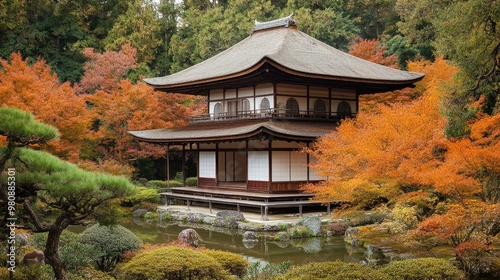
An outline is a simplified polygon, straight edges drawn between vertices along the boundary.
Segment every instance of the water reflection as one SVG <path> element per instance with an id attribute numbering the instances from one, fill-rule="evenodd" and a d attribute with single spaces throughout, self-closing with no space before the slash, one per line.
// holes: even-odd
<path id="1" fill-rule="evenodd" d="M 340 260 L 346 262 L 359 262 L 363 258 L 362 253 L 353 252 L 349 253 L 341 237 L 330 237 L 299 239 L 295 239 L 285 242 L 280 242 L 270 241 L 268 234 L 264 233 L 258 234 L 258 242 L 243 242 L 242 233 L 237 230 L 222 229 L 213 227 L 196 224 L 178 223 L 162 223 L 158 225 L 156 221 L 146 222 L 143 220 L 130 220 L 120 223 L 124 226 L 132 231 L 146 243 L 155 244 L 164 244 L 176 241 L 179 233 L 186 228 L 194 228 L 200 235 L 205 242 L 205 247 L 212 249 L 222 250 L 244 255 L 252 259 L 262 260 L 273 263 L 280 263 L 286 261 L 291 261 L 295 264 L 305 264 L 310 262 L 329 261 Z"/>

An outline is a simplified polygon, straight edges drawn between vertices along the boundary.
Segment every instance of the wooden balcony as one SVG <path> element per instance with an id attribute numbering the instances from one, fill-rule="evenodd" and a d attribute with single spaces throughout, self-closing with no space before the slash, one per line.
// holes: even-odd
<path id="1" fill-rule="evenodd" d="M 342 119 L 347 118 L 352 118 L 356 116 L 356 113 L 329 112 L 298 111 L 291 112 L 290 110 L 284 109 L 269 109 L 267 110 L 251 110 L 231 112 L 217 113 L 199 115 L 191 117 L 191 123 L 214 121 L 224 121 L 238 119 L 284 119 L 305 120 L 337 122 Z"/>

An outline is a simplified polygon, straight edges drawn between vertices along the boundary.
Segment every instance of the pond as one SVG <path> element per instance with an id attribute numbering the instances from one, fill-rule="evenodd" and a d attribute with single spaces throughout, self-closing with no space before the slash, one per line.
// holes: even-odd
<path id="1" fill-rule="evenodd" d="M 177 223 L 158 223 L 154 221 L 145 222 L 145 220 L 139 219 L 135 220 L 122 221 L 120 224 L 132 231 L 146 243 L 153 244 L 167 244 L 177 240 L 178 234 L 183 230 L 187 228 L 192 228 L 196 230 L 205 242 L 205 248 L 221 250 L 244 255 L 251 261 L 263 261 L 277 264 L 286 261 L 290 261 L 295 265 L 305 264 L 310 262 L 331 261 L 339 260 L 346 262 L 360 262 L 363 258 L 363 253 L 349 251 L 341 236 L 313 238 L 296 239 L 286 243 L 270 241 L 266 237 L 266 233 L 262 233 L 257 243 L 253 244 L 243 243 L 242 231 L 216 228 L 197 224 Z M 73 231 L 78 232 L 84 231 L 83 227 L 70 229 Z"/>

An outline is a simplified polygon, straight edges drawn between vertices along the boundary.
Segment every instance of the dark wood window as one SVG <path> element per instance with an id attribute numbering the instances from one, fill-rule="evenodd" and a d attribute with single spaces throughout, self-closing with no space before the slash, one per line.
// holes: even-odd
<path id="1" fill-rule="evenodd" d="M 321 99 L 317 99 L 314 104 L 314 115 L 319 116 L 326 116 L 326 106 L 325 101 Z"/>
<path id="2" fill-rule="evenodd" d="M 214 113 L 213 111 L 214 117 L 220 117 L 223 111 L 222 106 L 223 105 L 219 102 L 214 105 Z"/>
<path id="3" fill-rule="evenodd" d="M 260 103 L 260 112 L 263 113 L 269 113 L 270 107 L 270 103 L 268 99 L 267 98 L 263 98 Z"/>
<path id="4" fill-rule="evenodd" d="M 242 113 L 245 114 L 251 113 L 250 112 L 250 101 L 246 98 L 242 100 Z"/>
<path id="5" fill-rule="evenodd" d="M 343 101 L 338 104 L 337 112 L 337 116 L 338 114 L 339 118 L 342 118 L 351 117 L 351 108 L 349 104 L 345 101 Z"/>
<path id="6" fill-rule="evenodd" d="M 228 115 L 233 116 L 235 116 L 237 114 L 238 102 L 239 101 L 228 101 L 228 109 L 227 111 Z"/>
<path id="7" fill-rule="evenodd" d="M 295 98 L 289 98 L 286 103 L 286 111 L 287 115 L 298 115 L 299 113 L 299 105 Z"/>

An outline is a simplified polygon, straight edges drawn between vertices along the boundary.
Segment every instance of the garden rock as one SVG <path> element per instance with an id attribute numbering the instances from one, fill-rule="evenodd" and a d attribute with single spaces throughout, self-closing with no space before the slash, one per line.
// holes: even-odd
<path id="1" fill-rule="evenodd" d="M 353 246 L 357 246 L 359 241 L 359 231 L 357 227 L 349 227 L 346 231 L 344 237 L 344 241 L 350 245 Z"/>
<path id="2" fill-rule="evenodd" d="M 305 216 L 303 220 L 303 225 L 309 229 L 312 233 L 314 236 L 318 236 L 321 232 L 321 221 L 319 217 L 318 216 L 314 216 L 310 215 L 309 216 Z"/>
<path id="3" fill-rule="evenodd" d="M 45 259 L 44 252 L 41 250 L 35 250 L 28 252 L 23 258 L 23 259 L 22 263 L 26 265 L 29 264 L 34 264 L 41 265 L 45 264 Z"/>
<path id="4" fill-rule="evenodd" d="M 182 231 L 181 231 L 178 236 L 178 241 L 182 243 L 188 244 L 194 247 L 198 247 L 202 245 L 203 245 L 204 242 L 199 234 L 193 229 L 186 229 Z"/>
<path id="5" fill-rule="evenodd" d="M 245 233 L 244 231 L 243 237 L 243 241 L 254 241 L 258 240 L 257 235 L 256 237 L 255 232 L 251 231 L 246 231 Z"/>
<path id="6" fill-rule="evenodd" d="M 386 263 L 388 259 L 385 255 L 381 247 L 374 245 L 369 245 L 367 246 L 367 250 L 365 253 L 365 257 L 367 260 L 369 264 L 381 264 Z"/>
<path id="7" fill-rule="evenodd" d="M 238 221 L 244 221 L 245 219 L 243 214 L 236 211 L 228 210 L 225 210 L 218 212 L 216 215 L 217 218 L 228 219 Z"/>
<path id="8" fill-rule="evenodd" d="M 137 210 L 133 211 L 132 216 L 135 218 L 139 218 L 143 217 L 147 212 L 148 214 L 148 210 L 146 209 L 135 209 Z"/>

